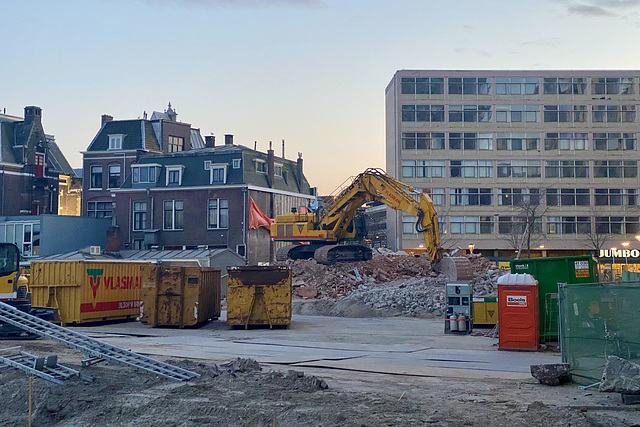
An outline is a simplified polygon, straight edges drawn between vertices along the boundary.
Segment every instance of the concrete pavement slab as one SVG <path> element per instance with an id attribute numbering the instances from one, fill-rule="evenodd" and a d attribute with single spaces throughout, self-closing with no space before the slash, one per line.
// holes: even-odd
<path id="1" fill-rule="evenodd" d="M 471 378 L 494 378 L 525 379 L 530 378 L 529 368 L 530 364 L 559 363 L 560 357 L 558 353 L 498 351 L 497 339 L 481 336 L 459 335 L 444 335 L 442 319 L 385 318 L 348 318 L 313 316 L 294 316 L 291 327 L 284 329 L 253 328 L 248 330 L 231 328 L 218 320 L 198 329 L 171 329 L 153 328 L 135 322 L 75 328 L 114 345 L 151 355 L 217 360 L 226 360 L 238 357 L 253 358 L 259 362 L 282 365 L 318 367 L 390 374 Z"/>

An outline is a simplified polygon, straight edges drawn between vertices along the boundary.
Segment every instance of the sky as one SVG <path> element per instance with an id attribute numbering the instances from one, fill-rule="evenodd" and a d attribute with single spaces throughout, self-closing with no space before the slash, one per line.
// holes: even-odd
<path id="1" fill-rule="evenodd" d="M 286 158 L 295 159 L 302 152 L 306 178 L 323 194 L 330 194 L 349 178 L 371 167 L 385 167 L 385 119 L 384 90 L 398 69 L 640 69 L 640 0 L 236 0 L 0 0 L 2 45 L 0 65 L 0 110 L 22 118 L 25 105 L 42 106 L 44 131 L 53 136 L 74 169 L 82 166 L 82 154 L 99 130 L 101 114 L 111 114 L 116 120 L 135 119 L 167 108 L 169 102 L 178 114 L 178 119 L 200 129 L 203 137 L 214 133 L 221 144 L 225 134 L 234 134 L 234 143 L 266 151 L 271 140 L 278 157 L 284 138 Z"/>

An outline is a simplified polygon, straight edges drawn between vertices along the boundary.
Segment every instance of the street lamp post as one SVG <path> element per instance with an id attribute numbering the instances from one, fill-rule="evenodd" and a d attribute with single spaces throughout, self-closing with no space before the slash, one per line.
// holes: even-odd
<path id="1" fill-rule="evenodd" d="M 615 252 L 617 249 L 616 247 L 612 247 L 611 249 L 612 263 L 611 267 L 612 271 L 612 279 L 615 280 L 615 266 L 614 268 L 615 260 Z"/>
<path id="2" fill-rule="evenodd" d="M 625 250 L 624 249 L 625 264 L 626 270 L 629 271 L 628 262 L 628 253 L 627 248 L 629 247 L 630 243 L 631 242 L 626 241 L 621 243 Z"/>

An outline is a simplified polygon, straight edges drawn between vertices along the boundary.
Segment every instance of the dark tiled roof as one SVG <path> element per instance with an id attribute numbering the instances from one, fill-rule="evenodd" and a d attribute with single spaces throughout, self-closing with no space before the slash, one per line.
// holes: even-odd
<path id="1" fill-rule="evenodd" d="M 139 159 L 138 164 L 159 164 L 163 167 L 157 178 L 157 187 L 166 187 L 166 166 L 179 166 L 185 167 L 181 187 L 200 186 L 210 185 L 210 172 L 204 169 L 204 162 L 209 161 L 213 164 L 227 164 L 227 180 L 226 185 L 246 184 L 261 187 L 269 188 L 267 174 L 256 171 L 256 160 L 267 161 L 267 154 L 256 151 L 243 146 L 233 145 L 226 145 L 218 147 L 168 154 L 148 154 Z M 293 193 L 310 194 L 310 186 L 305 177 L 298 178 L 296 162 L 276 157 L 274 163 L 283 167 L 283 176 L 276 176 L 272 188 Z M 241 159 L 241 167 L 237 169 L 233 168 L 233 159 Z M 133 188 L 130 176 L 121 188 Z"/>
<path id="2" fill-rule="evenodd" d="M 306 194 L 310 194 L 310 186 L 303 174 L 302 178 L 297 176 L 297 165 L 295 161 L 275 157 L 274 162 L 277 166 L 282 166 L 282 176 L 275 176 L 272 188 L 279 190 Z M 267 161 L 267 154 L 244 147 L 244 153 L 243 172 L 244 170 L 245 183 L 264 187 L 268 187 L 268 177 L 266 173 L 258 172 L 256 168 L 256 161 Z"/>
<path id="3" fill-rule="evenodd" d="M 15 128 L 15 145 L 24 145 L 28 142 L 32 132 L 33 132 L 34 128 L 32 125 L 23 122 L 19 123 L 16 123 Z"/>
<path id="4" fill-rule="evenodd" d="M 151 123 L 152 122 L 144 121 L 145 137 L 145 142 L 144 146 L 147 151 L 162 151 L 155 132 Z"/>
<path id="5" fill-rule="evenodd" d="M 22 158 L 23 145 L 28 144 L 32 147 L 42 144 L 46 149 L 47 166 L 57 172 L 69 175 L 73 175 L 73 171 L 67 160 L 57 144 L 55 142 L 55 138 L 51 135 L 46 135 L 39 121 L 26 122 L 20 118 L 4 115 L 0 115 L 0 141 L 2 145 L 0 148 L 1 161 L 9 163 L 23 163 Z"/>
<path id="6" fill-rule="evenodd" d="M 14 131 L 13 127 L 12 122 L 0 120 L 0 161 L 7 163 L 17 163 L 15 157 L 13 148 L 14 140 Z"/>
<path id="7" fill-rule="evenodd" d="M 72 168 L 58 146 L 55 142 L 49 142 L 48 145 L 49 155 L 47 159 L 48 166 L 50 166 L 54 169 L 60 173 L 67 175 L 75 175 Z"/>
<path id="8" fill-rule="evenodd" d="M 124 136 L 122 149 L 127 150 L 141 150 L 160 151 L 160 146 L 155 133 L 151 124 L 148 120 L 137 119 L 135 120 L 122 120 L 106 122 L 100 130 L 92 142 L 87 151 L 107 151 L 109 148 L 109 135 L 114 134 L 123 134 Z M 144 133 L 144 144 L 143 141 L 143 131 Z"/>

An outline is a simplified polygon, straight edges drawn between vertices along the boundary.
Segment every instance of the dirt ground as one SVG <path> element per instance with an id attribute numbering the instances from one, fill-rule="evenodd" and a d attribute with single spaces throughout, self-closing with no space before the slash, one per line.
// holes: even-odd
<path id="1" fill-rule="evenodd" d="M 556 387 L 542 386 L 535 381 L 491 380 L 471 380 L 374 374 L 311 368 L 305 371 L 289 371 L 279 366 L 257 365 L 247 358 L 234 361 L 216 361 L 166 360 L 179 366 L 199 373 L 202 377 L 186 382 L 172 382 L 119 365 L 101 363 L 82 370 L 94 378 L 92 383 L 77 378 L 69 380 L 63 387 L 35 377 L 33 384 L 33 426 L 192 426 L 418 426 L 428 425 L 465 426 L 485 425 L 500 426 L 640 426 L 640 405 L 622 405 L 619 395 L 580 390 L 572 384 Z M 26 426 L 28 417 L 28 378 L 22 371 L 0 367 L 1 426 Z M 81 354 L 50 340 L 10 342 L 33 354 L 57 353 L 69 366 L 80 369 Z"/>
<path id="2" fill-rule="evenodd" d="M 34 426 L 256 426 L 260 427 L 335 426 L 538 426 L 640 426 L 640 405 L 623 405 L 618 393 L 600 393 L 595 389 L 581 390 L 574 384 L 552 387 L 541 385 L 535 380 L 473 379 L 384 374 L 309 367 L 303 371 L 289 371 L 286 366 L 265 364 L 261 366 L 249 359 L 227 360 L 161 359 L 201 374 L 199 378 L 186 382 L 172 382 L 125 366 L 103 363 L 81 369 L 82 353 L 52 341 L 41 339 L 28 341 L 0 341 L 0 349 L 15 346 L 34 355 L 58 354 L 60 362 L 93 377 L 92 383 L 75 377 L 62 386 L 37 378 L 33 380 L 32 420 Z M 426 277 L 416 288 L 414 302 L 409 295 L 408 304 L 427 298 L 442 301 L 443 282 L 430 273 L 430 262 L 423 257 L 380 257 L 369 264 L 340 265 L 329 268 L 305 260 L 294 265 L 294 291 L 303 299 L 295 301 L 294 314 L 354 317 L 404 316 L 400 307 L 379 309 L 347 297 L 362 285 L 375 290 L 379 284 L 390 284 L 379 293 L 387 297 L 392 289 L 404 295 L 414 277 Z M 20 370 L 0 366 L 0 426 L 28 426 L 28 376 Z M 493 289 L 490 265 L 480 259 L 472 259 L 479 281 L 476 288 L 489 292 Z M 440 309 L 413 313 L 414 317 L 437 317 L 443 315 Z"/>

